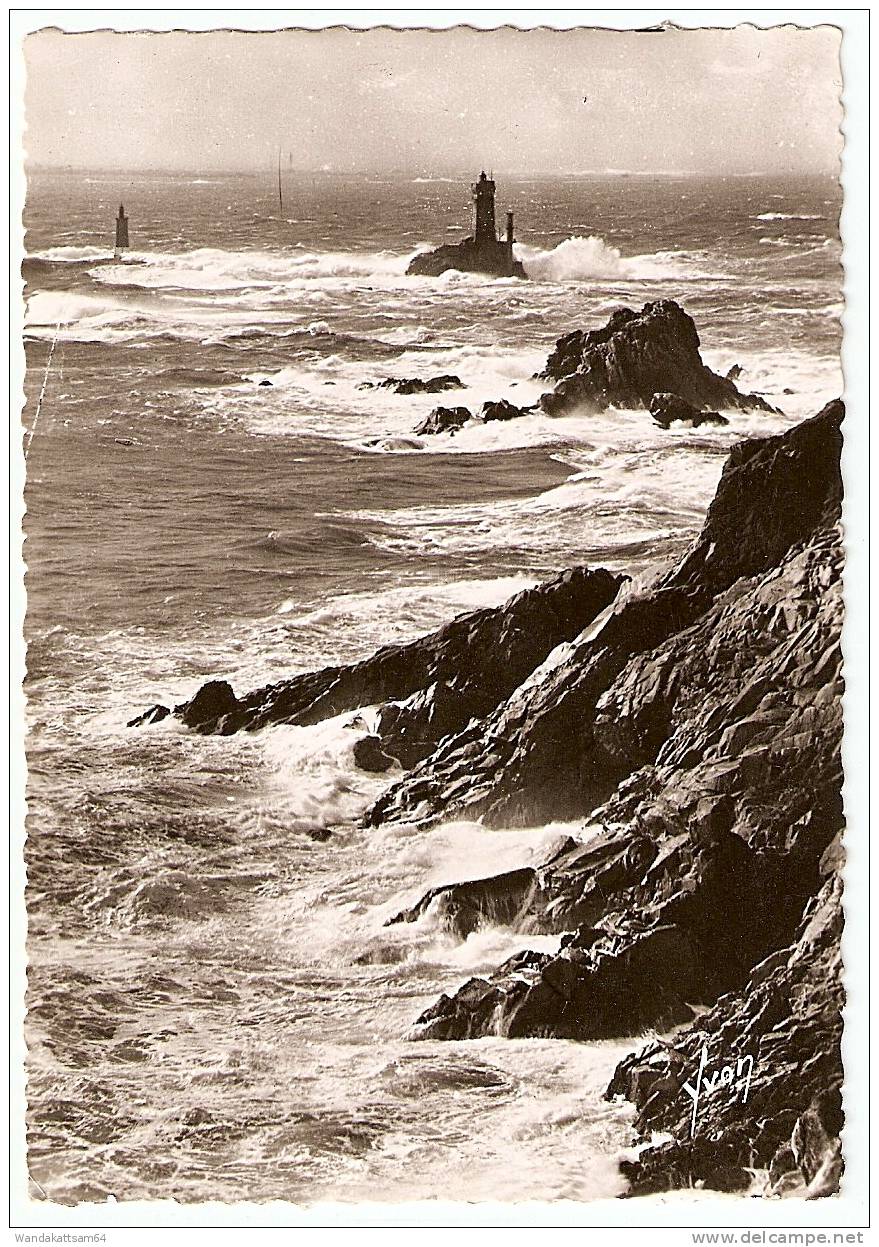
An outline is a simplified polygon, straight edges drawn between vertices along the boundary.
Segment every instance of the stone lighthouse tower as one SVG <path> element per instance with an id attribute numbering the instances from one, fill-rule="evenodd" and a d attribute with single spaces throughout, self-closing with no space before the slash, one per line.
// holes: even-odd
<path id="1" fill-rule="evenodd" d="M 124 206 L 120 205 L 118 215 L 116 219 L 116 229 L 114 258 L 118 260 L 121 259 L 124 249 L 129 248 L 128 218 L 126 217 Z"/>
<path id="2" fill-rule="evenodd" d="M 483 169 L 477 182 L 473 183 L 471 188 L 475 205 L 475 241 L 477 246 L 488 243 L 494 245 L 497 241 L 495 218 L 495 182 L 487 177 Z"/>
<path id="3" fill-rule="evenodd" d="M 118 215 L 116 218 L 116 250 L 113 254 L 113 258 L 118 259 L 122 259 L 122 253 L 128 245 L 128 218 L 126 217 L 125 210 L 120 203 L 118 207 Z"/>

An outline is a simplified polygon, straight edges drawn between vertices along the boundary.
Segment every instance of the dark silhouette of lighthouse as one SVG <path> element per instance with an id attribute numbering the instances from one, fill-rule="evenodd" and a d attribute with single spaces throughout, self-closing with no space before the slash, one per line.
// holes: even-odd
<path id="1" fill-rule="evenodd" d="M 502 240 L 498 239 L 496 229 L 495 204 L 495 182 L 483 170 L 477 182 L 473 183 L 471 187 L 476 213 L 474 240 L 476 248 L 490 253 L 499 248 L 505 248 L 508 254 L 507 262 L 511 268 L 514 264 L 512 250 L 514 239 L 513 212 L 508 211 L 506 215 L 506 237 Z"/>
<path id="2" fill-rule="evenodd" d="M 483 169 L 477 182 L 473 184 L 471 188 L 475 204 L 476 217 L 475 226 L 475 240 L 478 245 L 487 243 L 496 244 L 497 240 L 495 218 L 495 182 L 487 177 Z"/>
<path id="3" fill-rule="evenodd" d="M 122 258 L 122 252 L 129 247 L 128 219 L 125 214 L 124 206 L 120 204 L 118 215 L 116 219 L 116 227 L 114 259 L 118 260 Z"/>

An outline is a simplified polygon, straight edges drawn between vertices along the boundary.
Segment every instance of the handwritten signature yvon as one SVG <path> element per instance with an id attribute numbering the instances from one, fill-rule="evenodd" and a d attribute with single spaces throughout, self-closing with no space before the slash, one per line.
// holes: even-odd
<path id="1" fill-rule="evenodd" d="M 708 1053 L 707 1046 L 702 1047 L 698 1070 L 694 1082 L 686 1081 L 682 1084 L 682 1089 L 692 1098 L 691 1137 L 695 1135 L 696 1123 L 700 1097 L 707 1097 L 724 1088 L 735 1098 L 739 1098 L 742 1105 L 747 1102 L 754 1066 L 753 1056 L 747 1055 L 738 1058 L 735 1064 L 725 1064 L 719 1067 L 711 1074 L 708 1070 Z"/>

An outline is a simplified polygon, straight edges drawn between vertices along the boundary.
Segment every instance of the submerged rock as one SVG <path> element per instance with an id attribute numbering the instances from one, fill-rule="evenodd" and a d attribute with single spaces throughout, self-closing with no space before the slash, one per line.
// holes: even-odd
<path id="1" fill-rule="evenodd" d="M 521 408 L 504 399 L 495 401 L 488 401 L 483 404 L 481 418 L 484 422 L 499 421 L 506 421 L 524 416 L 531 413 L 535 408 Z"/>
<path id="2" fill-rule="evenodd" d="M 151 725 L 159 722 L 169 716 L 171 712 L 169 708 L 160 704 L 156 704 L 127 722 L 127 727 L 134 727 L 146 725 Z"/>
<path id="3" fill-rule="evenodd" d="M 486 923 L 497 925 L 514 925 L 528 908 L 531 895 L 537 883 L 536 871 L 529 867 L 488 878 L 457 884 L 445 885 L 431 889 L 415 905 L 387 920 L 386 926 L 416 921 L 432 908 L 436 911 L 445 929 L 462 940 Z"/>
<path id="4" fill-rule="evenodd" d="M 424 450 L 424 443 L 414 436 L 408 437 L 400 437 L 388 436 L 368 439 L 364 442 L 364 446 L 373 448 L 390 453 L 420 450 Z"/>
<path id="5" fill-rule="evenodd" d="M 556 383 L 553 390 L 540 398 L 542 410 L 554 416 L 578 409 L 599 412 L 610 406 L 648 408 L 655 393 L 672 393 L 697 408 L 722 408 L 774 410 L 761 395 L 740 393 L 731 379 L 720 377 L 704 364 L 699 353 L 700 343 L 694 320 L 674 301 L 663 300 L 645 304 L 640 313 L 624 307 L 615 311 L 604 327 L 588 331 L 574 331 L 559 339 L 541 376 Z"/>
<path id="6" fill-rule="evenodd" d="M 389 389 L 398 394 L 405 395 L 424 393 L 438 393 L 449 389 L 462 388 L 464 384 L 458 376 L 451 374 L 445 374 L 426 379 L 416 378 L 403 378 L 389 377 L 376 383 L 364 383 L 363 388 L 374 388 Z"/>
<path id="7" fill-rule="evenodd" d="M 438 406 L 414 429 L 416 435 L 432 435 L 457 431 L 473 418 L 468 408 L 461 406 L 453 408 Z"/>
<path id="8" fill-rule="evenodd" d="M 362 770 L 380 773 L 387 771 L 393 764 L 394 760 L 384 752 L 380 738 L 374 735 L 368 735 L 356 741 L 353 750 L 353 757 L 356 765 Z"/>
<path id="9" fill-rule="evenodd" d="M 667 429 L 672 422 L 684 422 L 696 427 L 705 424 L 728 425 L 729 421 L 717 412 L 709 411 L 701 411 L 675 393 L 655 393 L 650 401 L 649 410 L 656 424 Z"/>

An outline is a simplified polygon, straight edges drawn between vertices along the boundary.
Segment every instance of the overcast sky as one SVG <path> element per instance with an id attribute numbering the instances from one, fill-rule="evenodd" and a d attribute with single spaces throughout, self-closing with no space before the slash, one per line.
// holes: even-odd
<path id="1" fill-rule="evenodd" d="M 281 147 L 294 168 L 368 173 L 396 170 L 440 173 L 485 165 L 506 176 L 518 173 L 599 171 L 727 173 L 836 172 L 841 142 L 839 32 L 828 26 L 803 31 L 789 26 L 767 31 L 742 26 L 731 30 L 636 32 L 592 31 L 355 31 L 133 34 L 37 32 L 26 37 L 26 151 L 29 164 L 86 168 L 225 170 L 270 168 Z"/>

